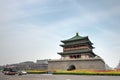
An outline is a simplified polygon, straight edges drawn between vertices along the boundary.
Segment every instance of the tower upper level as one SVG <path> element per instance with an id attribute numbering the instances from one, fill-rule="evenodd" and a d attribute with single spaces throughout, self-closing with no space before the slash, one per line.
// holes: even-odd
<path id="1" fill-rule="evenodd" d="M 64 43 L 61 45 L 59 45 L 63 47 L 63 52 L 74 50 L 78 50 L 85 49 L 90 50 L 94 48 L 92 45 L 94 44 L 89 40 L 88 36 L 82 37 L 81 35 L 80 37 L 78 33 L 75 33 L 77 34 L 73 37 L 69 39 L 61 41 L 62 42 Z"/>
<path id="2" fill-rule="evenodd" d="M 94 47 L 92 45 L 94 44 L 89 40 L 88 36 L 82 37 L 83 36 L 79 36 L 79 35 L 77 32 L 75 36 L 71 38 L 66 40 L 64 40 L 60 41 L 64 44 L 61 45 L 59 45 L 63 47 L 63 52 L 57 53 L 59 54 L 63 57 L 65 58 L 63 59 L 72 59 L 87 58 L 92 58 L 96 56 L 96 54 L 94 54 L 92 50 Z"/>

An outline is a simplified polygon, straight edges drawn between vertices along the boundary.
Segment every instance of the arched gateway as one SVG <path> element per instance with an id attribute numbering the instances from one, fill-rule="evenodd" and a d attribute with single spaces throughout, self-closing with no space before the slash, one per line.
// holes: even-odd
<path id="1" fill-rule="evenodd" d="M 67 70 L 75 70 L 76 69 L 75 65 L 72 65 L 68 66 Z"/>
<path id="2" fill-rule="evenodd" d="M 99 57 L 97 57 L 97 56 L 92 50 L 94 49 L 93 44 L 89 39 L 88 36 L 82 37 L 81 35 L 80 37 L 78 33 L 75 33 L 77 34 L 73 37 L 67 40 L 63 40 L 61 41 L 63 44 L 59 46 L 63 47 L 63 52 L 59 52 L 58 54 L 61 55 L 61 59 L 59 60 L 52 60 L 48 61 L 48 69 L 52 70 L 59 69 L 64 69 L 65 71 L 67 64 L 68 66 L 67 69 L 105 69 L 105 64 L 103 60 Z M 73 64 L 75 65 L 71 65 Z M 70 65 L 69 64 L 72 64 Z"/>

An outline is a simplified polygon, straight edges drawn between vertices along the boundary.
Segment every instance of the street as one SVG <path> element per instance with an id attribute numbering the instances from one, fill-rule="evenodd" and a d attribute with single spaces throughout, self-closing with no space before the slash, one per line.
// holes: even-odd
<path id="1" fill-rule="evenodd" d="M 94 76 L 80 75 L 59 75 L 45 74 L 29 74 L 20 76 L 16 75 L 5 75 L 0 72 L 0 80 L 120 80 L 120 76 Z"/>

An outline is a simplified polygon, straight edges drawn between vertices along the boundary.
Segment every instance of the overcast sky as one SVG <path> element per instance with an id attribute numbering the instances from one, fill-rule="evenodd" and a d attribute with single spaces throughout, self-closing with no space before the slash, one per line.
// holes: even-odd
<path id="1" fill-rule="evenodd" d="M 68 39 L 74 36 L 75 36 L 76 32 L 78 32 L 80 36 L 89 36 L 89 38 L 94 44 L 93 46 L 95 47 L 94 52 L 98 55 L 103 58 L 106 63 L 107 64 L 112 67 L 116 67 L 120 59 L 120 0 L 0 0 L 0 65 L 16 63 L 27 61 L 34 61 L 42 59 L 59 59 L 60 57 L 61 56 L 56 53 L 58 52 L 62 52 L 62 48 L 58 45 L 63 44 L 59 41 Z"/>

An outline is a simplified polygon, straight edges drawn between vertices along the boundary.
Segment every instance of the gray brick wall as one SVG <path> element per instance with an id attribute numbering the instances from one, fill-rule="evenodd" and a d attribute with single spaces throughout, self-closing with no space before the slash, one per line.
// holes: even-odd
<path id="1" fill-rule="evenodd" d="M 82 59 L 78 60 L 52 60 L 48 61 L 48 70 L 52 70 L 61 69 L 66 70 L 70 67 L 68 66 L 74 65 L 76 69 L 91 69 L 100 70 L 104 70 L 105 68 L 105 64 L 103 60 L 101 59 Z"/>

